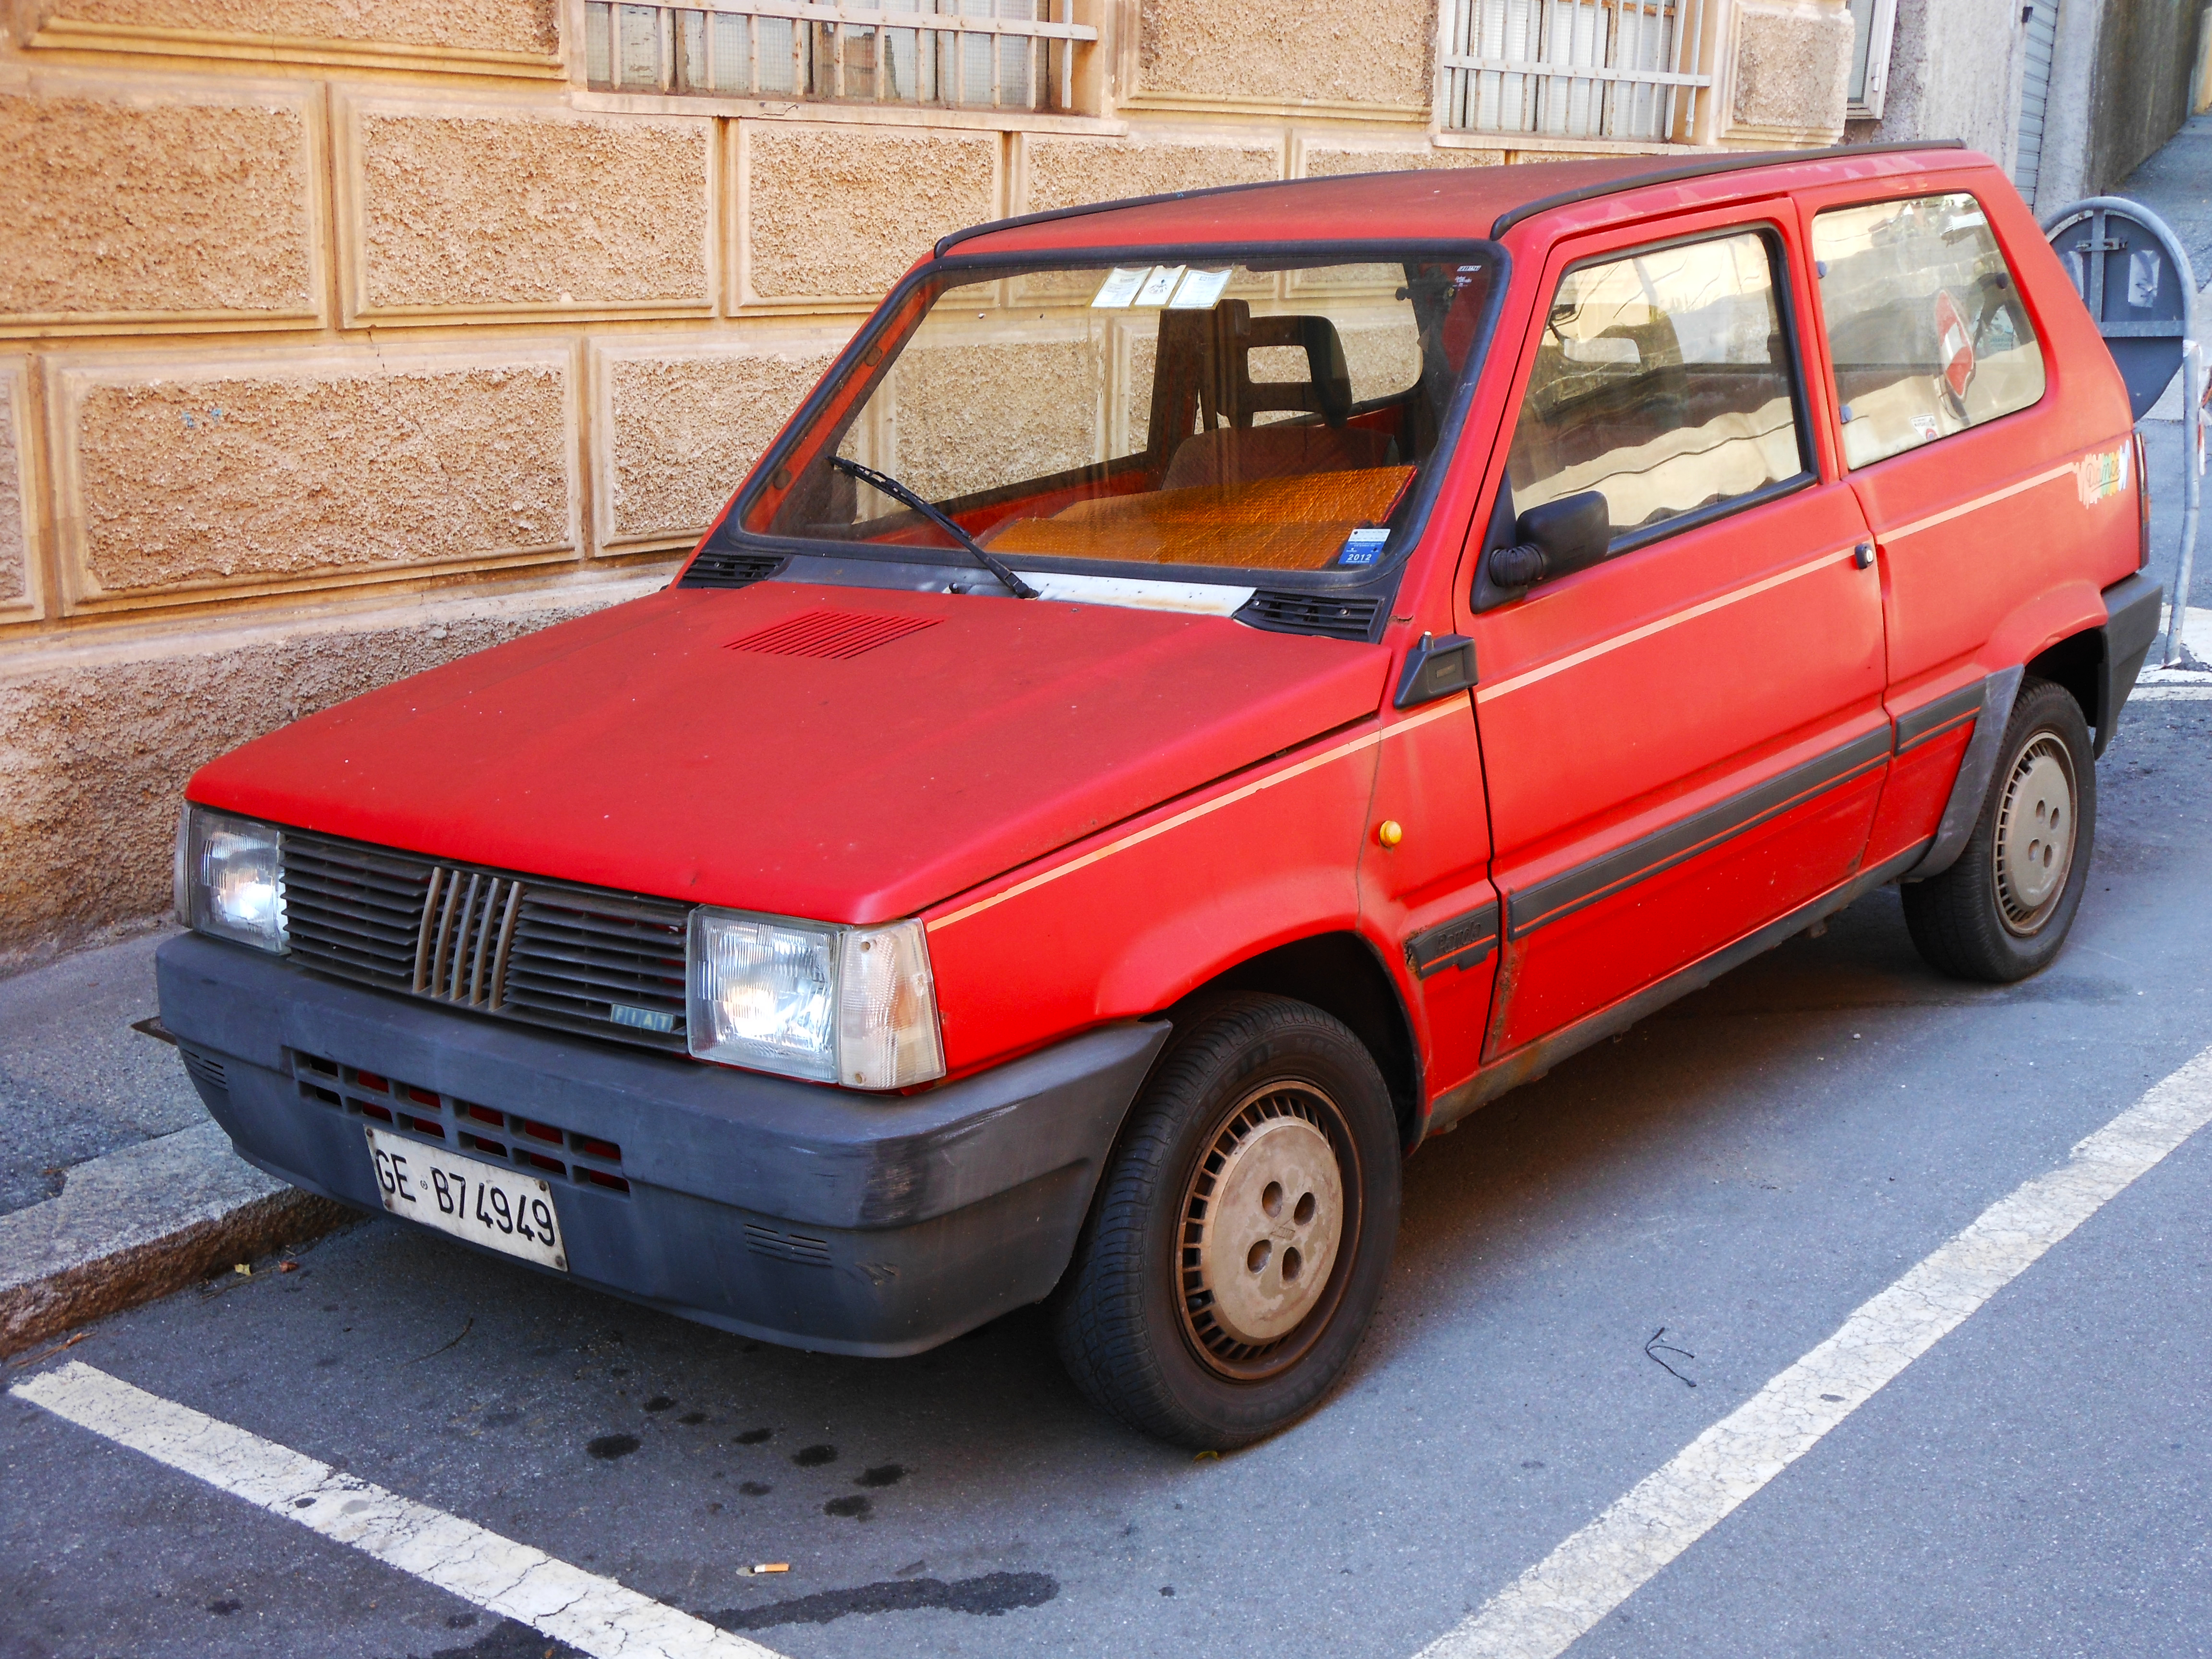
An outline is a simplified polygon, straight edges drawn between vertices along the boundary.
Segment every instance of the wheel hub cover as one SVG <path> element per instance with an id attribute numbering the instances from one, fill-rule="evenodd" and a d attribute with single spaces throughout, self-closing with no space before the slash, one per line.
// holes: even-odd
<path id="1" fill-rule="evenodd" d="M 2063 747 L 2055 738 L 2041 734 L 2023 750 L 2009 780 L 1996 827 L 1995 873 L 2001 913 L 2008 928 L 2016 933 L 2032 933 L 2050 911 L 2067 880 L 2075 839 L 2073 778 Z"/>
<path id="2" fill-rule="evenodd" d="M 1240 1114 L 1217 1143 L 1212 1194 L 1186 1206 L 1186 1215 L 1198 1224 L 1196 1291 L 1210 1296 L 1212 1320 L 1232 1341 L 1248 1346 L 1270 1343 L 1289 1334 L 1312 1310 L 1326 1287 L 1341 1239 L 1345 1207 L 1337 1156 L 1325 1133 L 1303 1115 L 1273 1116 L 1242 1127 L 1249 1114 Z"/>

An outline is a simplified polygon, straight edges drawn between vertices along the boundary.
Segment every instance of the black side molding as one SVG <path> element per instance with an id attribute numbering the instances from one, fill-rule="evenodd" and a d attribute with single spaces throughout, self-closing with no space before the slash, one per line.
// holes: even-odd
<path id="1" fill-rule="evenodd" d="M 1638 881 L 1644 880 L 1759 825 L 1809 799 L 1887 764 L 1891 751 L 1892 732 L 1884 726 L 1683 820 L 1534 884 L 1506 894 L 1508 937 L 1516 939 Z"/>
<path id="2" fill-rule="evenodd" d="M 1493 902 L 1407 938 L 1403 945 L 1408 968 L 1422 981 L 1445 969 L 1465 969 L 1477 965 L 1488 957 L 1498 939 L 1498 907 Z"/>
<path id="3" fill-rule="evenodd" d="M 2097 708 L 2092 711 L 2095 730 L 2094 757 L 2101 757 L 2117 730 L 2119 714 L 2134 686 L 2150 646 L 2158 631 L 2163 599 L 2162 588 L 2146 574 L 2139 572 L 2102 591 L 2108 618 L 2103 632 Z"/>
<path id="4" fill-rule="evenodd" d="M 1894 750 L 1899 756 L 1975 720 L 1982 710 L 1984 693 L 1983 684 L 1978 681 L 1895 718 Z"/>

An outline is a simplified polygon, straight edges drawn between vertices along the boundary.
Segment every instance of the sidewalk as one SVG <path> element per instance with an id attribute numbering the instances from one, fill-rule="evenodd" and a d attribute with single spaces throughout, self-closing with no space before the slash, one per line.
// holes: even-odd
<path id="1" fill-rule="evenodd" d="M 170 1043 L 135 1027 L 156 1014 L 152 971 L 160 934 L 88 951 L 0 981 L 0 1354 L 12 1353 L 91 1318 L 151 1298 L 336 1225 L 348 1212 L 276 1182 L 234 1157 L 226 1134 L 210 1119 Z"/>

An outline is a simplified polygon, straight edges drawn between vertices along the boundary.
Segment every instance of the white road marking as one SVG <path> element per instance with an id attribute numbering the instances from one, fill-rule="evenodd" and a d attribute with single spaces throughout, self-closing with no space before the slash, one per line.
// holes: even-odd
<path id="1" fill-rule="evenodd" d="M 333 1469 L 322 1462 L 137 1388 L 82 1363 L 73 1362 L 14 1386 L 9 1392 L 89 1431 L 354 1548 L 501 1616 L 516 1620 L 600 1659 L 780 1659 L 772 1650 L 487 1529 Z"/>
<path id="2" fill-rule="evenodd" d="M 2025 1182 L 1852 1314 L 1835 1334 L 1771 1380 L 1749 1401 L 1711 1427 L 1455 1628 L 1423 1650 L 1416 1659 L 1553 1659 L 1601 1620 L 2095 1212 L 2212 1119 L 2212 1049 L 2206 1050 L 2157 1085 L 2136 1104 L 2075 1146 L 2066 1164 Z"/>
<path id="3" fill-rule="evenodd" d="M 2129 702 L 2185 701 L 2212 701 L 2212 684 L 2161 684 L 2136 686 L 2129 698 Z"/>

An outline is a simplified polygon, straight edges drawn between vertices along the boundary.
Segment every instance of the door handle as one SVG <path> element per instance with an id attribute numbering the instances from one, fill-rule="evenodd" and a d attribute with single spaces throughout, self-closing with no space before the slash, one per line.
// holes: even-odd
<path id="1" fill-rule="evenodd" d="M 1856 545 L 1853 550 L 1855 568 L 1863 570 L 1870 568 L 1875 563 L 1875 549 L 1871 542 L 1862 542 Z"/>

